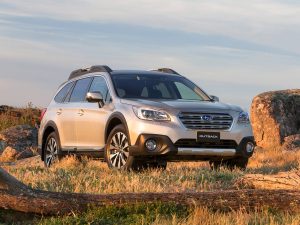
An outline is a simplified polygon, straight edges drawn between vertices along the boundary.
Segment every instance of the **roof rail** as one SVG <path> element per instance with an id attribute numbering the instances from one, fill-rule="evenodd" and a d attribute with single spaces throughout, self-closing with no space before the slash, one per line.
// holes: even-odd
<path id="1" fill-rule="evenodd" d="M 70 75 L 68 80 L 70 80 L 76 77 L 78 77 L 89 73 L 98 72 L 106 72 L 110 73 L 112 72 L 111 68 L 105 65 L 95 65 L 87 68 L 83 68 L 72 71 Z"/>
<path id="2" fill-rule="evenodd" d="M 152 71 L 158 71 L 159 72 L 172 74 L 181 75 L 174 70 L 169 68 L 159 68 L 155 70 Z"/>

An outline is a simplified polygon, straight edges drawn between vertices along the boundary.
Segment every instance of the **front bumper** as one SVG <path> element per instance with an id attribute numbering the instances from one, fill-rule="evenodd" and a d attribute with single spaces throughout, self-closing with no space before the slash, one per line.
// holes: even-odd
<path id="1" fill-rule="evenodd" d="M 217 143 L 200 143 L 195 140 L 191 139 L 186 140 L 180 140 L 175 143 L 174 144 L 168 136 L 161 135 L 145 134 L 141 134 L 138 138 L 135 145 L 129 147 L 129 152 L 131 156 L 139 157 L 143 158 L 162 159 L 173 161 L 198 160 L 207 160 L 226 159 L 230 158 L 243 157 L 248 158 L 252 156 L 253 152 L 248 152 L 246 149 L 246 144 L 250 142 L 255 144 L 253 136 L 245 137 L 238 144 L 233 140 L 221 140 Z M 156 149 L 152 151 L 148 150 L 145 144 L 148 139 L 156 140 L 157 145 Z"/>

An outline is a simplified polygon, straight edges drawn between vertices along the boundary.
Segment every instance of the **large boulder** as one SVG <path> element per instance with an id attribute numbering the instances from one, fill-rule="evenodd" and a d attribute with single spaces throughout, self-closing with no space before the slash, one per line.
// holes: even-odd
<path id="1" fill-rule="evenodd" d="M 21 159 L 26 158 L 33 156 L 36 153 L 37 149 L 37 129 L 32 127 L 28 125 L 19 125 L 7 129 L 1 132 L 0 135 L 0 160 L 3 161 L 8 161 Z"/>
<path id="2" fill-rule="evenodd" d="M 286 150 L 295 150 L 300 148 L 299 138 L 300 132 L 300 89 L 277 91 L 263 93 L 255 97 L 252 102 L 251 109 L 251 121 L 255 138 L 257 145 L 263 148 L 283 148 Z"/>

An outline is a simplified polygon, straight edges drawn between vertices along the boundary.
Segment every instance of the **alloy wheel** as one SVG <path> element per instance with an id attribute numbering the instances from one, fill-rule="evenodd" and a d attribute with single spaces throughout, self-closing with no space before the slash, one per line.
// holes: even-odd
<path id="1" fill-rule="evenodd" d="M 120 169 L 121 168 L 125 165 L 129 156 L 129 144 L 127 136 L 122 132 L 116 132 L 111 139 L 109 146 L 109 158 L 113 167 Z"/>
<path id="2" fill-rule="evenodd" d="M 48 141 L 46 147 L 46 159 L 45 157 L 47 167 L 50 167 L 52 163 L 56 161 L 58 157 L 58 146 L 56 141 L 55 138 L 51 137 Z"/>

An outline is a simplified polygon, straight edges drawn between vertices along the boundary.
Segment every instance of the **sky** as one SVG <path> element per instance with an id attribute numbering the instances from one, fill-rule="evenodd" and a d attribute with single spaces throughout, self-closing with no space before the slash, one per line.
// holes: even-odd
<path id="1" fill-rule="evenodd" d="M 248 111 L 254 96 L 265 91 L 300 88 L 300 1 L 296 0 L 177 0 L 87 0 L 83 1 L 75 0 L 0 0 L 0 104 L 23 106 L 30 102 L 39 107 L 47 107 L 59 85 L 67 79 L 72 70 L 93 65 L 107 65 L 114 69 L 139 69 L 148 70 L 161 67 L 170 67 L 193 81 L 210 94 L 218 96 L 222 102 L 239 105 Z"/>

